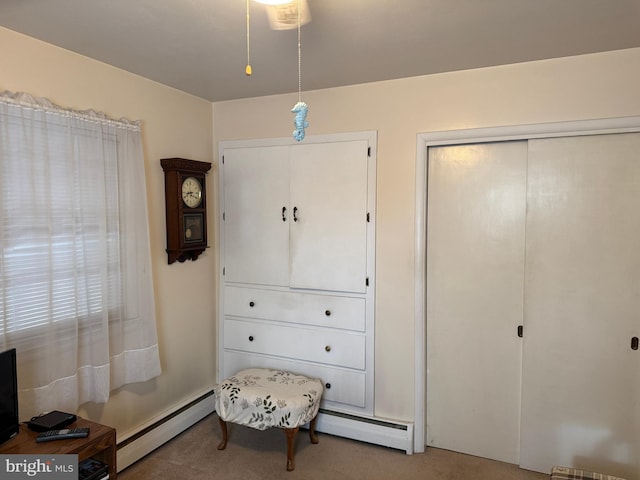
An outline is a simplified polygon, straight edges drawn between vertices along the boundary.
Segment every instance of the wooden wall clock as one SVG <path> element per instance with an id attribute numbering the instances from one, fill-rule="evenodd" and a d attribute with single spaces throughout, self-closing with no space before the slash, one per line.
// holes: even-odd
<path id="1" fill-rule="evenodd" d="M 166 226 L 168 263 L 181 262 L 188 260 L 196 260 L 201 253 L 208 247 L 207 242 L 206 187 L 205 176 L 211 167 L 211 163 L 179 158 L 161 159 L 161 165 L 164 171 L 165 181 Z"/>

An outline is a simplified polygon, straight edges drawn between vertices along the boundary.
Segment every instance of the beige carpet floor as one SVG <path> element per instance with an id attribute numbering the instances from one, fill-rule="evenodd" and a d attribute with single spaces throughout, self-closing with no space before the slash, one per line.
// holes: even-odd
<path id="1" fill-rule="evenodd" d="M 522 470 L 517 466 L 429 447 L 424 454 L 407 455 L 402 451 L 319 433 L 319 442 L 316 446 L 309 443 L 308 431 L 300 431 L 296 440 L 295 471 L 286 472 L 286 437 L 280 429 L 261 431 L 235 425 L 229 425 L 229 443 L 223 452 L 216 449 L 221 437 L 217 416 L 212 414 L 177 437 L 118 474 L 118 480 L 162 480 L 240 479 L 244 480 L 295 479 L 313 480 L 410 479 L 450 480 L 457 479 L 492 480 L 548 480 L 549 475 Z"/>

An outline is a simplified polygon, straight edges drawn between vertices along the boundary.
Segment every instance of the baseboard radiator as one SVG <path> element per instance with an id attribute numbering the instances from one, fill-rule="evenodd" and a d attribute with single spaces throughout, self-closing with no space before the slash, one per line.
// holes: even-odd
<path id="1" fill-rule="evenodd" d="M 117 447 L 117 462 L 118 472 L 123 470 L 209 415 L 214 412 L 213 391 L 209 391 L 202 394 L 160 417 L 149 422 L 130 435 L 123 439 L 119 439 Z M 413 441 L 413 423 L 405 423 L 358 416 L 321 409 L 318 416 L 316 430 L 320 432 L 406 451 L 407 454 L 413 454 L 414 450 Z"/>
<path id="2" fill-rule="evenodd" d="M 214 410 L 213 389 L 188 400 L 172 410 L 152 420 L 123 439 L 118 439 L 117 452 L 117 468 L 120 472 L 212 413 Z"/>
<path id="3" fill-rule="evenodd" d="M 329 434 L 406 451 L 407 455 L 413 454 L 414 450 L 413 439 L 414 435 L 412 423 L 399 422 L 368 417 L 363 417 L 321 409 L 319 413 L 316 427 L 317 431 Z"/>

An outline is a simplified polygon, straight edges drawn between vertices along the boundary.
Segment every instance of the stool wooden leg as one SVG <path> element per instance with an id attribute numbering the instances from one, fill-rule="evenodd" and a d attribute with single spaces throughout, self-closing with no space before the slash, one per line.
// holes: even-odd
<path id="1" fill-rule="evenodd" d="M 309 427 L 309 432 L 310 440 L 312 444 L 316 444 L 319 443 L 318 437 L 316 436 L 315 429 L 316 426 L 317 416 L 311 420 Z"/>
<path id="2" fill-rule="evenodd" d="M 222 450 L 226 448 L 228 437 L 227 426 L 226 422 L 219 417 L 218 417 L 221 428 L 222 434 L 222 440 L 220 443 L 217 448 L 218 450 Z"/>
<path id="3" fill-rule="evenodd" d="M 285 428 L 284 431 L 286 435 L 287 439 L 287 471 L 292 471 L 295 469 L 294 454 L 294 443 L 296 435 L 300 427 L 296 427 L 294 428 Z"/>

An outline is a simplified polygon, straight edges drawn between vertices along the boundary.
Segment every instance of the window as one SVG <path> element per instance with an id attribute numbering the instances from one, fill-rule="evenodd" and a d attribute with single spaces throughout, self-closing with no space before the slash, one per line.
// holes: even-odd
<path id="1" fill-rule="evenodd" d="M 21 416 L 25 408 L 34 414 L 53 409 L 74 409 L 84 401 L 107 401 L 110 390 L 130 381 L 143 381 L 159 374 L 154 302 L 152 290 L 143 159 L 139 123 L 109 120 L 104 115 L 63 109 L 43 100 L 36 100 L 24 94 L 4 94 L 0 99 L 0 347 L 17 347 Z"/>

